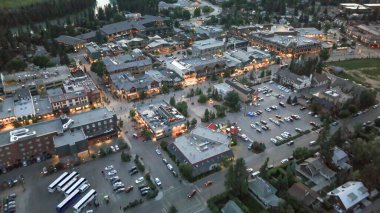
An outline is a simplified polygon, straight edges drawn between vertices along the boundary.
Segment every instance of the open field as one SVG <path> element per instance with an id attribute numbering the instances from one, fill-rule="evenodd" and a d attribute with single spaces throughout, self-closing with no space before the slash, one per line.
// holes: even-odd
<path id="1" fill-rule="evenodd" d="M 40 2 L 46 1 L 48 0 L 1 0 L 0 3 L 0 8 L 16 8 L 33 4 Z"/>
<path id="2" fill-rule="evenodd" d="M 380 60 L 378 59 L 360 59 L 356 60 L 351 60 L 332 62 L 327 63 L 327 65 L 337 66 L 341 67 L 345 69 L 345 72 L 337 75 L 340 76 L 340 77 L 354 81 L 361 84 L 368 85 L 368 84 L 375 88 L 380 89 Z"/>

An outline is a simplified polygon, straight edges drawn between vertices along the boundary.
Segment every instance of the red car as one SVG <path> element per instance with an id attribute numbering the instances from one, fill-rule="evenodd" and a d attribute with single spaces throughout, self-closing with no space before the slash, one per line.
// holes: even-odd
<path id="1" fill-rule="evenodd" d="M 187 196 L 188 198 L 192 198 L 196 193 L 196 191 L 194 188 Z"/>
<path id="2" fill-rule="evenodd" d="M 127 193 L 128 193 L 132 191 L 134 187 L 132 186 L 134 185 L 131 185 L 129 186 L 125 189 L 126 194 Z"/>
<path id="3" fill-rule="evenodd" d="M 211 181 L 207 181 L 204 185 L 204 187 L 206 187 L 211 186 L 213 182 Z"/>

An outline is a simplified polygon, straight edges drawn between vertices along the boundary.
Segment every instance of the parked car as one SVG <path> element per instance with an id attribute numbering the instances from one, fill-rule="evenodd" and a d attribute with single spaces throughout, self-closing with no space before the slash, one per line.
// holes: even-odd
<path id="1" fill-rule="evenodd" d="M 105 167 L 105 171 L 109 171 L 114 169 L 113 165 L 110 165 Z"/>
<path id="2" fill-rule="evenodd" d="M 194 189 L 189 193 L 187 195 L 188 198 L 192 198 L 196 193 L 196 190 Z"/>
<path id="3" fill-rule="evenodd" d="M 164 158 L 161 160 L 166 164 L 168 164 L 168 161 Z"/>
<path id="4" fill-rule="evenodd" d="M 112 170 L 107 173 L 110 177 L 111 176 L 118 174 L 117 173 L 117 171 L 116 170 Z"/>
<path id="5" fill-rule="evenodd" d="M 172 171 L 173 170 L 173 166 L 171 164 L 167 164 L 167 168 Z"/>
<path id="6" fill-rule="evenodd" d="M 134 183 L 138 184 L 144 181 L 144 177 L 140 177 L 134 181 L 136 182 Z"/>
<path id="7" fill-rule="evenodd" d="M 213 182 L 211 181 L 207 181 L 204 185 L 204 187 L 208 187 L 212 185 Z"/>
<path id="8" fill-rule="evenodd" d="M 132 191 L 134 187 L 135 186 L 132 185 L 128 186 L 125 190 L 126 193 L 128 193 Z"/>
<path id="9" fill-rule="evenodd" d="M 285 164 L 289 162 L 289 160 L 288 159 L 284 159 L 280 161 L 282 162 L 280 163 Z"/>
<path id="10" fill-rule="evenodd" d="M 159 178 L 157 176 L 154 180 L 157 186 L 160 187 L 162 186 L 162 184 Z"/>
<path id="11" fill-rule="evenodd" d="M 158 155 L 161 155 L 161 153 L 159 149 L 157 149 L 155 150 Z"/>

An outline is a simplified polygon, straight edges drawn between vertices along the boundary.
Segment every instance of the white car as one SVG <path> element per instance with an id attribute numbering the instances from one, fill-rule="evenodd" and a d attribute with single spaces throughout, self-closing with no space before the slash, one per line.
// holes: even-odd
<path id="1" fill-rule="evenodd" d="M 281 135 L 283 138 L 287 138 L 290 137 L 286 134 L 285 133 L 281 133 Z"/>
<path id="2" fill-rule="evenodd" d="M 277 144 L 277 140 L 273 138 L 270 138 L 270 140 L 272 143 Z"/>
<path id="3" fill-rule="evenodd" d="M 284 139 L 282 137 L 278 136 L 276 136 L 276 138 L 278 141 L 282 141 Z"/>
<path id="4" fill-rule="evenodd" d="M 285 132 L 283 133 L 289 136 L 290 136 L 292 135 L 288 132 Z"/>
<path id="5" fill-rule="evenodd" d="M 113 165 L 108 165 L 110 166 L 106 166 L 105 169 L 107 171 L 114 169 Z"/>
<path id="6" fill-rule="evenodd" d="M 268 112 L 269 112 L 273 111 L 269 108 L 264 109 Z"/>
<path id="7" fill-rule="evenodd" d="M 118 151 L 119 150 L 119 146 L 117 145 L 115 145 L 115 150 Z"/>
<path id="8" fill-rule="evenodd" d="M 253 168 L 248 168 L 245 170 L 249 173 L 253 172 Z"/>
<path id="9" fill-rule="evenodd" d="M 159 178 L 157 176 L 154 180 L 156 184 L 156 185 L 160 187 L 162 184 Z"/>
<path id="10" fill-rule="evenodd" d="M 110 177 L 111 176 L 118 174 L 117 173 L 117 171 L 116 170 L 112 170 L 107 173 Z"/>
<path id="11" fill-rule="evenodd" d="M 110 147 L 113 152 L 117 151 L 116 150 L 115 147 L 111 145 Z"/>
<path id="12" fill-rule="evenodd" d="M 138 184 L 144 181 L 144 177 L 140 177 L 134 181 L 136 182 L 134 183 Z"/>
<path id="13" fill-rule="evenodd" d="M 157 149 L 155 150 L 158 155 L 161 155 L 161 153 L 159 149 Z"/>
<path id="14" fill-rule="evenodd" d="M 280 163 L 284 164 L 289 162 L 289 160 L 288 159 L 284 159 L 280 161 L 282 162 Z"/>
<path id="15" fill-rule="evenodd" d="M 253 128 L 256 128 L 255 124 L 251 124 L 249 125 Z"/>

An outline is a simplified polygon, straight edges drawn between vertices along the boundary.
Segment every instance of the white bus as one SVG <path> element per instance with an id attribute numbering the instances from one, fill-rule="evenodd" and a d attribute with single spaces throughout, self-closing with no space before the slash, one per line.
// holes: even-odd
<path id="1" fill-rule="evenodd" d="M 83 208 L 86 207 L 88 203 L 92 201 L 96 196 L 97 194 L 95 190 L 93 189 L 91 189 L 82 199 L 75 204 L 73 208 L 74 208 L 74 213 L 80 213 Z"/>
<path id="2" fill-rule="evenodd" d="M 75 172 L 70 173 L 67 177 L 58 184 L 57 189 L 60 191 L 62 191 L 62 189 L 65 185 L 67 183 L 74 178 L 79 176 L 79 174 L 78 173 L 74 171 Z"/>
<path id="3" fill-rule="evenodd" d="M 56 210 L 57 213 L 61 213 L 65 211 L 66 208 L 78 198 L 79 198 L 80 194 L 80 191 L 79 190 L 75 190 L 75 191 L 65 198 L 62 202 L 57 205 Z"/>
<path id="4" fill-rule="evenodd" d="M 48 186 L 48 190 L 51 194 L 52 193 L 56 190 L 56 188 L 61 181 L 70 173 L 67 172 L 65 172 L 61 175 L 53 182 Z"/>
<path id="5" fill-rule="evenodd" d="M 85 178 L 81 177 L 83 178 L 81 178 L 74 183 L 66 192 L 65 190 L 65 196 L 67 196 L 71 194 L 74 190 L 79 188 L 81 186 L 87 182 Z"/>
<path id="6" fill-rule="evenodd" d="M 72 179 L 66 184 L 62 187 L 62 192 L 64 193 L 76 182 L 77 182 L 78 179 L 76 177 Z"/>

